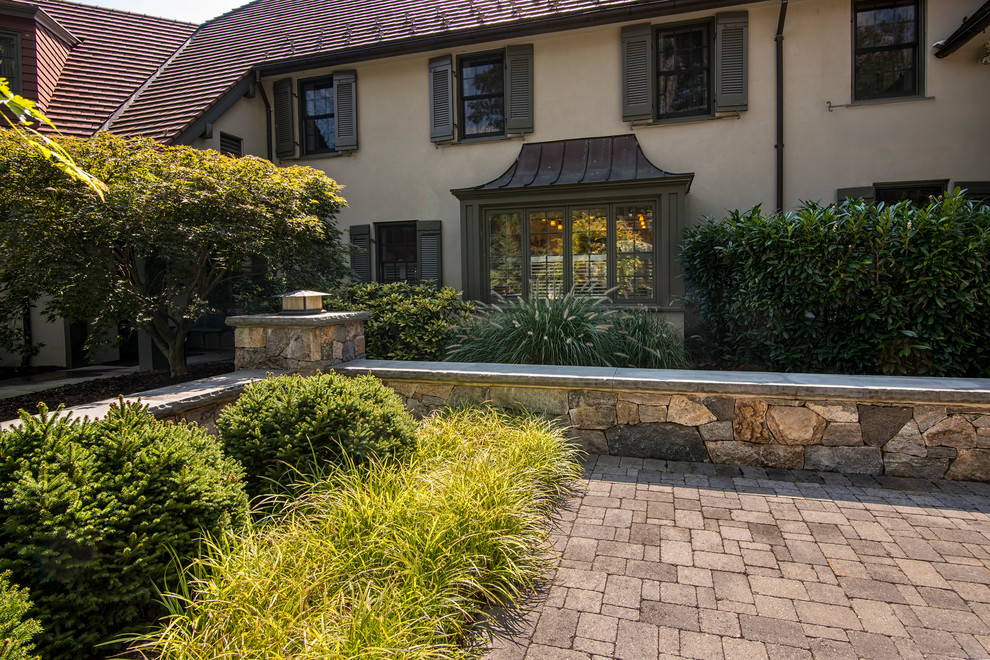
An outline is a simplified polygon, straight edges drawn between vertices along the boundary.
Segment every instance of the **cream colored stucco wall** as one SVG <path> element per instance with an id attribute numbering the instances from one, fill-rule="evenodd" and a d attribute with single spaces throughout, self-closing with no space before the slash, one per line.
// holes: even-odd
<path id="1" fill-rule="evenodd" d="M 459 201 L 448 191 L 484 183 L 500 175 L 514 161 L 523 142 L 516 139 L 437 146 L 429 141 L 427 71 L 429 58 L 446 53 L 459 54 L 504 47 L 510 43 L 534 44 L 535 132 L 526 136 L 527 142 L 621 134 L 633 130 L 649 159 L 668 172 L 694 172 L 696 177 L 686 201 L 687 222 L 758 204 L 771 209 L 775 203 L 775 33 L 780 3 L 776 1 L 749 4 L 749 107 L 740 117 L 632 128 L 621 120 L 620 24 L 347 65 L 357 71 L 359 149 L 349 156 L 283 160 L 282 164 L 305 164 L 322 169 L 343 185 L 349 205 L 338 218 L 341 226 L 413 219 L 443 221 L 443 283 L 461 287 Z M 838 188 L 908 180 L 990 180 L 990 127 L 986 120 L 990 106 L 990 67 L 977 64 L 985 39 L 979 38 L 945 60 L 934 59 L 931 43 L 948 36 L 983 0 L 929 0 L 924 40 L 926 96 L 933 98 L 827 110 L 826 103 L 849 104 L 851 93 L 851 0 L 790 0 L 784 33 L 785 73 L 785 208 L 795 207 L 801 200 L 833 201 Z M 265 154 L 264 109 L 258 98 L 242 100 L 215 123 L 215 141 L 220 130 L 243 136 L 249 153 Z M 713 11 L 652 20 L 656 24 L 704 18 Z M 319 69 L 293 76 L 302 79 L 327 74 L 335 69 Z M 270 97 L 273 77 L 264 81 Z"/>
<path id="2" fill-rule="evenodd" d="M 253 155 L 267 159 L 268 153 L 266 145 L 267 135 L 265 128 L 266 116 L 265 105 L 259 93 L 252 98 L 242 98 L 214 122 L 212 138 L 208 139 L 199 138 L 194 141 L 192 146 L 202 149 L 220 150 L 220 133 L 223 132 L 242 139 L 243 155 Z"/>

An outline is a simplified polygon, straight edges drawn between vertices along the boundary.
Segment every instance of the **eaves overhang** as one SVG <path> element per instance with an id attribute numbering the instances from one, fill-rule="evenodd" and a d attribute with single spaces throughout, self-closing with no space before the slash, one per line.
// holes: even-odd
<path id="1" fill-rule="evenodd" d="M 40 7 L 29 3 L 5 0 L 0 0 L 0 15 L 15 16 L 23 18 L 31 18 L 54 34 L 58 38 L 71 48 L 82 41 L 74 35 Z"/>
<path id="2" fill-rule="evenodd" d="M 304 70 L 329 67 L 395 56 L 412 54 L 506 39 L 513 39 L 594 26 L 649 19 L 688 12 L 710 10 L 755 3 L 759 0 L 652 0 L 643 2 L 635 2 L 622 7 L 589 11 L 555 17 L 504 23 L 418 37 L 412 37 L 362 47 L 337 49 L 319 54 L 278 59 L 253 66 L 263 76 L 280 75 Z"/>
<path id="3" fill-rule="evenodd" d="M 958 50 L 978 34 L 990 27 L 990 0 L 988 0 L 970 16 L 965 18 L 961 26 L 948 37 L 935 44 L 937 58 L 944 58 Z"/>

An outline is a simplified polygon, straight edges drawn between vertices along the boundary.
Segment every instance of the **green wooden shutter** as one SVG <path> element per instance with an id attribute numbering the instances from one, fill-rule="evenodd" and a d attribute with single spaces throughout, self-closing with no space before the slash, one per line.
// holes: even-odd
<path id="1" fill-rule="evenodd" d="M 358 146 L 357 126 L 356 71 L 351 70 L 333 73 L 333 83 L 335 91 L 335 149 L 339 151 L 346 150 L 356 150 Z"/>
<path id="2" fill-rule="evenodd" d="M 748 97 L 747 93 L 748 81 L 747 67 L 748 49 L 748 12 L 730 12 L 716 15 L 717 28 L 716 33 L 716 111 L 738 111 L 747 109 Z"/>
<path id="3" fill-rule="evenodd" d="M 274 107 L 276 154 L 279 158 L 291 157 L 295 156 L 294 131 L 294 114 L 292 108 L 292 78 L 285 78 L 274 82 L 273 87 Z"/>
<path id="4" fill-rule="evenodd" d="M 420 281 L 432 281 L 438 285 L 442 285 L 441 248 L 441 221 L 417 221 L 417 255 Z"/>
<path id="5" fill-rule="evenodd" d="M 843 188 L 837 190 L 837 202 L 840 203 L 848 199 L 863 199 L 871 203 L 875 201 L 875 188 L 872 186 L 859 187 Z"/>
<path id="6" fill-rule="evenodd" d="M 533 110 L 533 44 L 507 46 L 506 52 L 505 98 L 506 112 L 506 132 L 530 132 L 534 131 Z"/>
<path id="7" fill-rule="evenodd" d="M 372 282 L 371 257 L 371 225 L 356 225 L 349 228 L 351 248 L 351 267 L 355 272 L 360 282 Z"/>
<path id="8" fill-rule="evenodd" d="M 453 71 L 452 57 L 448 55 L 431 59 L 429 63 L 430 124 L 430 139 L 435 142 L 454 140 L 454 104 Z"/>
<path id="9" fill-rule="evenodd" d="M 621 35 L 622 53 L 622 109 L 624 121 L 652 119 L 654 115 L 655 81 L 655 61 L 652 28 L 648 23 L 622 27 Z"/>

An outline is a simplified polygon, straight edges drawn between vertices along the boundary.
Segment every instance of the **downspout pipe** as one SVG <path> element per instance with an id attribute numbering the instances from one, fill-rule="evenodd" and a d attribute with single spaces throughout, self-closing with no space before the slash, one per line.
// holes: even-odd
<path id="1" fill-rule="evenodd" d="M 776 49 L 776 194 L 776 207 L 778 212 L 782 212 L 784 205 L 784 91 L 783 68 L 783 33 L 786 15 L 788 0 L 781 0 L 777 29 L 775 37 Z"/>
<path id="2" fill-rule="evenodd" d="M 264 87 L 261 81 L 261 72 L 255 69 L 255 85 L 260 94 L 265 106 L 267 114 L 266 119 L 266 142 L 267 160 L 273 163 L 272 131 L 273 113 L 272 107 L 268 98 Z"/>

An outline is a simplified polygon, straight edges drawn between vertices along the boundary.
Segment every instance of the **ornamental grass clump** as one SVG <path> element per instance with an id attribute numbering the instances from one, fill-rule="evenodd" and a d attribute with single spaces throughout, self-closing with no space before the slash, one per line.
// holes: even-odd
<path id="1" fill-rule="evenodd" d="M 463 362 L 650 368 L 682 368 L 688 365 L 679 334 L 661 316 L 644 309 L 606 308 L 607 299 L 571 294 L 554 298 L 515 298 L 482 310 L 460 328 L 454 342 L 448 349 L 446 360 Z"/>
<path id="2" fill-rule="evenodd" d="M 204 535 L 223 535 L 243 526 L 248 520 L 247 498 L 241 484 L 241 466 L 224 455 L 217 440 L 197 426 L 159 422 L 139 404 L 123 403 L 111 407 L 105 418 L 96 421 L 70 419 L 42 408 L 37 418 L 23 413 L 18 426 L 0 432 L 0 571 L 10 571 L 12 581 L 29 591 L 33 607 L 27 611 L 44 629 L 37 642 L 40 655 L 48 660 L 101 658 L 120 650 L 120 644 L 95 648 L 120 634 L 142 629 L 165 613 L 158 596 L 173 560 L 185 561 L 196 555 Z"/>
<path id="3" fill-rule="evenodd" d="M 139 645 L 144 653 L 162 660 L 187 660 L 203 658 L 472 658 L 467 643 L 484 607 L 513 604 L 548 567 L 548 515 L 581 473 L 573 450 L 558 429 L 536 417 L 510 417 L 487 408 L 453 411 L 423 421 L 418 452 L 409 465 L 375 463 L 364 469 L 344 468 L 286 505 L 285 510 L 245 536 L 231 536 L 211 546 L 209 552 L 192 567 L 179 594 L 169 595 L 173 614 L 160 631 Z"/>
<path id="4" fill-rule="evenodd" d="M 287 375 L 267 378 L 250 384 L 239 398 L 223 410 L 216 423 L 218 434 L 228 454 L 240 461 L 247 471 L 246 488 L 251 497 L 268 494 L 323 473 L 330 466 L 347 463 L 361 464 L 369 460 L 400 460 L 409 456 L 415 448 L 416 436 L 415 422 L 395 393 L 371 376 L 351 378 L 335 374 L 317 374 L 313 376 Z"/>

